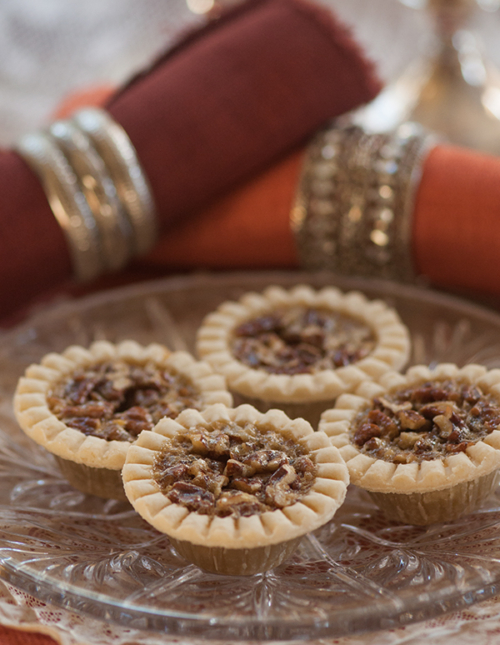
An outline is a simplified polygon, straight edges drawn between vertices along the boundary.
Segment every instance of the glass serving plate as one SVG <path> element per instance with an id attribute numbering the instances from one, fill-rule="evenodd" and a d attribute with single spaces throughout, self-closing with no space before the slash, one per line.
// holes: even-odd
<path id="1" fill-rule="evenodd" d="M 87 345 L 95 339 L 123 340 L 131 337 L 142 343 L 162 342 L 174 349 L 191 348 L 202 317 L 227 298 L 235 299 L 246 290 L 259 290 L 272 283 L 288 286 L 304 281 L 318 286 L 332 282 L 344 290 L 359 289 L 370 297 L 380 297 L 396 308 L 410 329 L 413 345 L 411 363 L 478 362 L 491 368 L 500 367 L 500 316 L 481 308 L 434 292 L 383 282 L 288 273 L 245 273 L 175 278 L 132 286 L 52 307 L 0 338 L 0 577 L 42 601 L 135 629 L 188 637 L 230 641 L 315 639 L 403 625 L 465 606 L 496 593 L 500 579 L 500 495 L 493 495 L 480 511 L 452 523 L 421 528 L 388 523 L 366 495 L 352 488 L 343 506 L 330 523 L 306 538 L 295 555 L 275 570 L 248 578 L 211 575 L 183 561 L 170 546 L 167 538 L 143 522 L 127 503 L 103 500 L 77 492 L 60 475 L 51 455 L 26 438 L 13 419 L 11 401 L 16 382 L 28 364 L 38 361 L 48 351 L 60 351 L 72 343 Z"/>

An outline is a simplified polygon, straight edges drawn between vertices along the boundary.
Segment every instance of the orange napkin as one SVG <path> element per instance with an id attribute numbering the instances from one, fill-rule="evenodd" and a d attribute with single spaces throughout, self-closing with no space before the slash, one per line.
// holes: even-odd
<path id="1" fill-rule="evenodd" d="M 425 277 L 437 287 L 467 290 L 471 292 L 500 295 L 500 279 L 498 267 L 500 253 L 500 159 L 449 145 L 439 145 L 431 151 L 424 164 L 422 178 L 417 190 L 413 216 L 413 259 L 417 273 Z M 221 269 L 292 268 L 299 266 L 289 216 L 305 151 L 299 150 L 244 185 L 234 190 L 189 220 L 172 228 L 151 253 L 137 266 L 168 270 L 203 268 Z"/>
<path id="2" fill-rule="evenodd" d="M 500 273 L 499 268 L 500 246 L 500 158 L 495 157 L 448 145 L 441 145 L 432 150 L 425 163 L 423 176 L 417 193 L 413 218 L 413 248 L 415 265 L 419 273 L 428 277 L 433 284 L 440 287 L 466 290 L 472 294 L 491 294 L 500 297 Z"/>

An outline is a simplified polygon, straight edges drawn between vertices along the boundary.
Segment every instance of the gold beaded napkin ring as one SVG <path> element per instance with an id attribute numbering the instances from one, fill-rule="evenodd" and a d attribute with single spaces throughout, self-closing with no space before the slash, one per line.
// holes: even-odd
<path id="1" fill-rule="evenodd" d="M 43 186 L 52 211 L 63 231 L 71 254 L 74 276 L 79 281 L 89 281 L 103 273 L 122 269 L 134 256 L 146 253 L 157 239 L 157 220 L 151 191 L 134 149 L 126 133 L 105 111 L 88 107 L 76 113 L 72 119 L 57 121 L 45 130 L 25 135 L 17 144 L 16 150 L 38 176 Z"/>
<path id="2" fill-rule="evenodd" d="M 420 179 L 423 160 L 437 140 L 415 123 L 402 124 L 394 133 L 367 134 L 361 127 L 352 124 L 342 125 L 335 124 L 315 136 L 309 147 L 291 216 L 291 225 L 295 235 L 300 260 L 303 267 L 309 270 L 327 270 L 342 274 L 371 276 L 408 282 L 416 279 L 411 257 L 411 219 L 415 190 Z"/>

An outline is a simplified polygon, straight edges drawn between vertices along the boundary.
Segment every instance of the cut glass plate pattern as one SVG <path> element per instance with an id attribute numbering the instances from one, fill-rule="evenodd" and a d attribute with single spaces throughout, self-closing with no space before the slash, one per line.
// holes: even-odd
<path id="1" fill-rule="evenodd" d="M 335 284 L 344 290 L 359 289 L 369 297 L 380 297 L 396 308 L 411 331 L 413 346 L 411 363 L 478 362 L 491 368 L 500 367 L 500 316 L 457 299 L 421 289 L 380 282 L 289 273 L 240 274 L 175 278 L 133 286 L 52 307 L 0 338 L 0 578 L 41 600 L 135 629 L 168 633 L 184 637 L 226 640 L 271 640 L 314 639 L 402 625 L 463 607 L 496 593 L 500 579 L 500 495 L 493 495 L 477 513 L 451 523 L 426 527 L 403 526 L 388 522 L 365 494 L 351 487 L 344 505 L 330 523 L 307 537 L 293 557 L 273 571 L 247 578 L 208 574 L 185 562 L 170 546 L 168 539 L 145 523 L 126 503 L 103 500 L 77 492 L 62 478 L 51 455 L 24 436 L 14 420 L 11 401 L 16 382 L 27 366 L 50 351 L 61 351 L 70 344 L 87 345 L 95 339 L 122 340 L 132 338 L 142 343 L 161 342 L 173 349 L 193 349 L 195 334 L 203 316 L 224 300 L 237 298 L 247 290 L 260 290 L 270 284 Z"/>

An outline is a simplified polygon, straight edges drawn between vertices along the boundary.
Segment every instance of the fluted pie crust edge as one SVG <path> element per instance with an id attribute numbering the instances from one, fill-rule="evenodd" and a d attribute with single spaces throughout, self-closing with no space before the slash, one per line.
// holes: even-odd
<path id="1" fill-rule="evenodd" d="M 365 378 L 376 379 L 390 369 L 399 370 L 407 363 L 410 349 L 409 332 L 395 311 L 380 300 L 368 300 L 362 293 L 355 291 L 344 293 L 333 287 L 326 287 L 317 291 L 307 285 L 299 285 L 289 290 L 273 285 L 260 293 L 248 292 L 237 301 L 227 301 L 221 304 L 216 311 L 206 316 L 197 334 L 197 351 L 199 356 L 210 363 L 215 371 L 225 376 L 230 390 L 248 398 L 279 403 L 291 403 L 296 404 L 335 400 L 341 393 L 353 391 Z M 278 309 L 297 305 L 324 309 L 350 316 L 366 324 L 375 335 L 377 345 L 369 355 L 353 364 L 335 369 L 328 369 L 309 374 L 271 374 L 262 369 L 251 368 L 232 356 L 231 345 L 233 332 L 242 323 Z"/>
<path id="2" fill-rule="evenodd" d="M 102 468 L 119 471 L 124 465 L 127 452 L 131 444 L 127 441 L 108 440 L 83 433 L 76 429 L 69 427 L 50 410 L 47 401 L 47 394 L 56 383 L 68 376 L 78 368 L 106 361 L 117 359 L 140 365 L 150 362 L 172 369 L 190 379 L 199 390 L 202 403 L 207 406 L 217 402 L 232 405 L 232 397 L 225 387 L 224 378 L 214 373 L 207 362 L 196 361 L 188 352 L 171 352 L 165 347 L 155 342 L 144 347 L 131 339 L 116 344 L 106 341 L 95 341 L 88 349 L 77 345 L 71 346 L 61 353 L 48 353 L 39 363 L 29 366 L 17 386 L 14 397 L 14 409 L 17 420 L 23 431 L 32 439 L 57 457 L 93 468 Z"/>
<path id="3" fill-rule="evenodd" d="M 184 410 L 175 420 L 162 419 L 152 431 L 144 431 L 130 449 L 122 473 L 126 495 L 138 513 L 157 529 L 180 543 L 189 543 L 206 547 L 249 550 L 289 542 L 317 528 L 330 520 L 344 500 L 349 479 L 346 466 L 338 450 L 330 444 L 328 437 L 323 433 L 314 432 L 309 424 L 303 419 L 290 420 L 281 410 L 271 410 L 264 414 L 247 404 L 231 409 L 217 403 L 200 412 L 193 410 Z M 268 425 L 274 430 L 295 441 L 306 449 L 306 454 L 317 467 L 316 477 L 311 488 L 300 500 L 287 507 L 245 517 L 216 517 L 192 512 L 182 505 L 171 502 L 161 490 L 153 475 L 155 459 L 170 438 L 186 429 L 199 425 L 207 427 L 220 420 Z"/>
<path id="4" fill-rule="evenodd" d="M 490 475 L 500 467 L 500 430 L 495 430 L 462 452 L 448 456 L 418 463 L 396 464 L 363 454 L 350 439 L 350 424 L 360 411 L 370 405 L 372 398 L 429 381 L 451 379 L 481 387 L 486 394 L 491 394 L 500 402 L 500 369 L 487 370 L 484 366 L 473 364 L 460 368 L 453 364 L 441 364 L 432 370 L 422 365 L 411 367 L 405 375 L 394 372 L 388 373 L 381 378 L 379 384 L 365 382 L 358 387 L 354 394 L 340 396 L 334 408 L 323 413 L 318 427 L 329 436 L 332 444 L 337 447 L 347 463 L 352 483 L 372 492 L 398 494 L 429 493 L 446 489 Z"/>

